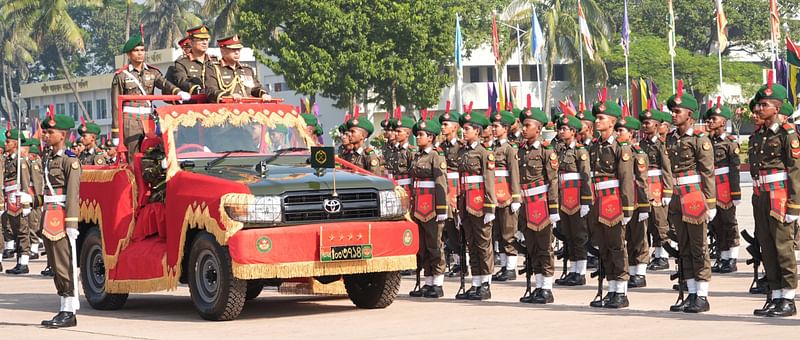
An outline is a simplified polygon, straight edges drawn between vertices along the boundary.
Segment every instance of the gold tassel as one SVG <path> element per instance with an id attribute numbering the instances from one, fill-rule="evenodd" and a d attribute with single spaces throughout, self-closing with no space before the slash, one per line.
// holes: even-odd
<path id="1" fill-rule="evenodd" d="M 233 262 L 233 272 L 235 277 L 242 279 L 292 278 L 337 275 L 395 271 L 415 269 L 417 267 L 416 260 L 416 255 L 395 256 L 375 258 L 368 260 L 360 260 L 333 262 L 318 262 L 314 261 L 270 264 L 240 264 Z"/>

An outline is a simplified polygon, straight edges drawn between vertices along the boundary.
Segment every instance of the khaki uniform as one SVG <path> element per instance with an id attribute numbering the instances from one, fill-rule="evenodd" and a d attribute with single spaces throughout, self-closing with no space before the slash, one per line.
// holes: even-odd
<path id="1" fill-rule="evenodd" d="M 370 147 L 363 147 L 363 146 L 358 149 L 354 150 L 345 157 L 345 161 L 346 160 L 359 167 L 370 172 L 375 175 L 380 176 L 382 175 L 380 164 L 377 153 Z"/>
<path id="2" fill-rule="evenodd" d="M 776 123 L 756 131 L 751 139 L 752 158 L 750 158 L 751 167 L 757 167 L 759 174 L 759 193 L 754 210 L 756 225 L 756 236 L 761 248 L 763 262 L 770 289 L 774 291 L 781 289 L 797 289 L 796 258 L 794 252 L 795 222 L 785 223 L 785 215 L 800 215 L 800 161 L 800 141 L 792 125 Z"/>
<path id="3" fill-rule="evenodd" d="M 239 63 L 235 65 L 229 65 L 223 60 L 218 60 L 220 61 L 207 63 L 205 72 L 204 91 L 207 95 L 210 102 L 220 102 L 225 97 L 229 97 L 237 94 L 243 97 L 254 97 L 259 98 L 269 92 L 260 84 L 255 69 L 247 65 Z"/>
<path id="4" fill-rule="evenodd" d="M 41 231 L 41 223 L 43 200 L 44 178 L 42 159 L 37 156 L 35 157 L 31 157 L 29 161 L 30 177 L 30 187 L 33 192 L 33 199 L 32 212 L 27 218 L 27 222 L 29 226 L 29 231 L 32 243 L 38 243 L 39 239 L 42 238 Z"/>
<path id="5" fill-rule="evenodd" d="M 431 148 L 417 152 L 413 157 L 412 164 L 408 170 L 413 182 L 413 216 L 419 227 L 420 243 L 418 254 L 418 266 L 423 269 L 425 277 L 433 277 L 443 274 L 445 269 L 444 247 L 442 241 L 442 235 L 444 227 L 444 222 L 437 222 L 437 216 L 447 215 L 447 190 L 446 171 L 447 165 L 444 156 Z"/>
<path id="6" fill-rule="evenodd" d="M 625 232 L 626 226 L 622 223 L 624 218 L 632 218 L 636 205 L 633 150 L 629 144 L 617 142 L 613 136 L 608 139 L 594 141 L 589 149 L 591 166 L 593 171 L 594 203 L 588 219 L 593 243 L 599 246 L 600 260 L 605 269 L 606 279 L 610 281 L 627 281 L 629 278 L 627 250 L 625 246 Z"/>
<path id="7" fill-rule="evenodd" d="M 534 274 L 540 274 L 548 278 L 554 275 L 553 224 L 548 216 L 558 214 L 558 167 L 558 157 L 550 144 L 539 141 L 531 143 L 526 142 L 519 149 L 519 160 L 520 178 L 522 193 L 525 198 L 525 205 L 522 209 L 520 216 L 525 222 L 524 234 L 527 254 L 526 255 Z"/>
<path id="8" fill-rule="evenodd" d="M 394 163 L 394 160 L 396 152 L 395 147 L 387 142 L 383 145 L 381 149 L 381 153 L 382 157 L 381 158 L 382 162 L 381 167 L 382 167 L 387 178 L 393 179 L 393 174 L 391 170 L 391 166 L 390 165 Z"/>
<path id="9" fill-rule="evenodd" d="M 663 203 L 663 198 L 671 199 L 673 193 L 674 181 L 669 157 L 664 143 L 657 137 L 647 137 L 639 142 L 639 146 L 648 158 L 647 181 L 652 205 L 650 218 L 648 220 L 648 233 L 652 240 L 652 247 L 660 248 L 663 243 L 669 241 L 668 233 L 669 229 L 669 223 L 667 217 L 667 208 Z M 662 257 L 666 258 L 667 254 L 657 254 L 657 257 Z"/>
<path id="10" fill-rule="evenodd" d="M 632 218 L 626 227 L 626 246 L 628 255 L 629 269 L 631 275 L 646 275 L 646 267 L 634 273 L 631 269 L 638 265 L 646 266 L 650 259 L 649 246 L 647 238 L 647 220 L 643 221 L 639 221 L 640 214 L 645 213 L 650 214 L 650 193 L 648 183 L 648 155 L 636 144 L 631 146 L 633 147 L 635 164 L 634 169 L 635 185 L 636 207 Z"/>
<path id="11" fill-rule="evenodd" d="M 739 153 L 739 145 L 735 137 L 722 134 L 711 139 L 714 153 L 715 175 L 717 206 L 717 214 L 709 226 L 717 236 L 718 249 L 722 251 L 729 251 L 732 247 L 739 247 L 739 238 L 738 225 L 736 217 L 736 208 L 734 202 L 741 201 L 741 196 L 739 166 L 740 162 Z"/>
<path id="12" fill-rule="evenodd" d="M 107 164 L 105 155 L 101 152 L 99 152 L 94 148 L 88 149 L 81 153 L 79 157 L 80 161 L 82 165 L 103 165 Z"/>
<path id="13" fill-rule="evenodd" d="M 411 178 L 409 171 L 411 164 L 416 152 L 416 148 L 407 142 L 402 145 L 397 144 L 394 148 L 393 158 L 388 165 L 387 170 L 391 171 L 392 176 L 396 183 L 403 188 L 411 195 L 412 189 L 411 182 Z"/>
<path id="14" fill-rule="evenodd" d="M 461 190 L 459 198 L 459 210 L 461 214 L 461 220 L 465 235 L 466 243 L 469 253 L 469 263 L 473 279 L 473 286 L 475 286 L 475 276 L 484 276 L 487 283 L 491 277 L 493 266 L 493 248 L 491 236 L 491 225 L 484 223 L 484 214 L 494 214 L 496 206 L 494 163 L 494 156 L 477 142 L 467 145 L 460 149 L 458 160 L 458 166 L 461 183 Z"/>
<path id="15" fill-rule="evenodd" d="M 562 142 L 557 145 L 559 170 L 558 168 L 559 186 L 559 212 L 560 216 L 559 227 L 566 238 L 568 254 L 566 254 L 568 260 L 574 263 L 587 260 L 586 244 L 589 238 L 588 229 L 585 219 L 580 214 L 581 206 L 592 206 L 591 177 L 591 170 L 588 151 L 582 144 L 572 143 L 568 145 Z"/>
<path id="16" fill-rule="evenodd" d="M 675 181 L 675 190 L 668 211 L 670 222 L 674 225 L 677 236 L 684 278 L 700 281 L 709 281 L 711 276 L 707 234 L 707 209 L 716 207 L 713 157 L 713 152 L 710 140 L 707 136 L 701 133 L 695 133 L 691 128 L 683 134 L 676 130 L 668 136 L 667 145 Z"/>
<path id="17" fill-rule="evenodd" d="M 217 62 L 217 58 L 206 54 L 204 63 L 196 59 L 190 54 L 180 56 L 175 62 L 174 67 L 174 84 L 184 91 L 191 94 L 199 94 L 202 92 L 205 82 L 207 68 L 206 65 L 212 62 Z"/>
<path id="18" fill-rule="evenodd" d="M 510 203 L 522 203 L 520 190 L 519 167 L 519 159 L 517 147 L 506 140 L 500 140 L 494 145 L 495 167 L 495 194 L 497 199 L 496 218 L 493 222 L 493 234 L 498 243 L 498 251 L 508 257 L 512 256 L 516 257 L 518 252 L 515 246 L 516 242 L 516 236 L 519 214 L 511 211 Z M 511 266 L 516 267 L 514 259 L 512 261 Z M 508 270 L 516 270 L 516 268 L 508 268 Z"/>
<path id="19" fill-rule="evenodd" d="M 21 222 L 28 217 L 23 215 L 23 209 L 30 209 L 32 204 L 33 197 L 30 188 L 30 173 L 28 160 L 23 158 L 19 163 L 20 166 L 19 177 L 17 173 L 17 153 L 12 153 L 6 157 L 2 175 L 4 181 L 5 207 L 4 209 L 8 219 L 8 224 L 12 233 L 11 235 L 5 235 L 6 241 L 16 240 L 17 255 L 31 255 L 31 238 L 28 224 Z"/>
<path id="20" fill-rule="evenodd" d="M 445 243 L 447 250 L 456 254 L 461 254 L 462 245 L 460 233 L 457 227 L 455 218 L 460 212 L 458 205 L 458 197 L 460 194 L 459 157 L 460 151 L 464 146 L 457 138 L 451 140 L 442 142 L 440 147 L 447 163 L 448 201 L 448 211 L 449 217 L 445 223 Z"/>

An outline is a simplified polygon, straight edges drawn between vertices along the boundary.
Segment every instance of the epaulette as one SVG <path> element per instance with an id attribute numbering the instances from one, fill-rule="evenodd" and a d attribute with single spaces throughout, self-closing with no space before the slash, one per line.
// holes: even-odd
<path id="1" fill-rule="evenodd" d="M 700 132 L 695 135 L 698 137 L 704 137 L 706 136 L 704 132 Z"/>
<path id="2" fill-rule="evenodd" d="M 152 65 L 150 64 L 146 64 L 145 62 L 145 65 L 149 68 L 150 68 L 154 69 L 160 72 L 160 69 L 159 68 Z"/>
<path id="3" fill-rule="evenodd" d="M 795 132 L 794 127 L 792 124 L 786 123 L 782 125 L 783 129 L 790 133 L 794 133 Z"/>
<path id="4" fill-rule="evenodd" d="M 546 141 L 542 141 L 542 146 L 546 147 L 550 147 L 551 145 L 550 141 L 544 140 Z"/>
<path id="5" fill-rule="evenodd" d="M 730 141 L 737 141 L 737 138 L 733 136 L 729 135 L 728 138 Z"/>
<path id="6" fill-rule="evenodd" d="M 632 146 L 633 150 L 639 153 L 644 153 L 644 152 L 638 144 L 633 144 Z"/>
<path id="7" fill-rule="evenodd" d="M 119 74 L 121 73 L 127 68 L 128 64 L 125 65 L 115 71 L 115 74 Z"/>
<path id="8" fill-rule="evenodd" d="M 618 139 L 618 144 L 621 146 L 625 146 L 630 144 L 626 141 L 619 141 Z"/>
<path id="9" fill-rule="evenodd" d="M 581 143 L 577 143 L 576 146 L 576 148 L 580 149 L 584 149 L 585 147 L 586 146 Z"/>

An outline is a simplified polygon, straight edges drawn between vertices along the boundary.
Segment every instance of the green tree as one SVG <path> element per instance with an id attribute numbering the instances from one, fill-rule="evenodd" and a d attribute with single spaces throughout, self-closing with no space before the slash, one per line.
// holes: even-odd
<path id="1" fill-rule="evenodd" d="M 212 36 L 221 38 L 232 35 L 239 16 L 241 1 L 235 0 L 206 0 L 201 8 L 201 14 L 206 18 L 211 19 L 213 18 Z"/>
<path id="2" fill-rule="evenodd" d="M 192 0 L 147 0 L 144 5 L 145 11 L 142 15 L 142 23 L 144 26 L 144 37 L 147 50 L 171 48 L 181 39 L 186 35 L 185 31 L 189 28 L 201 24 L 201 19 L 195 14 L 199 12 L 199 2 Z M 138 28 L 133 31 L 138 31 Z"/>

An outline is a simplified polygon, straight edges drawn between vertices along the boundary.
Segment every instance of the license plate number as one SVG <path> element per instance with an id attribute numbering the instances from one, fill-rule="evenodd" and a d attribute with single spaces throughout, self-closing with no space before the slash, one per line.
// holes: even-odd
<path id="1" fill-rule="evenodd" d="M 320 257 L 321 262 L 331 262 L 349 260 L 372 259 L 372 246 L 368 244 L 366 245 L 333 246 L 321 248 Z"/>

